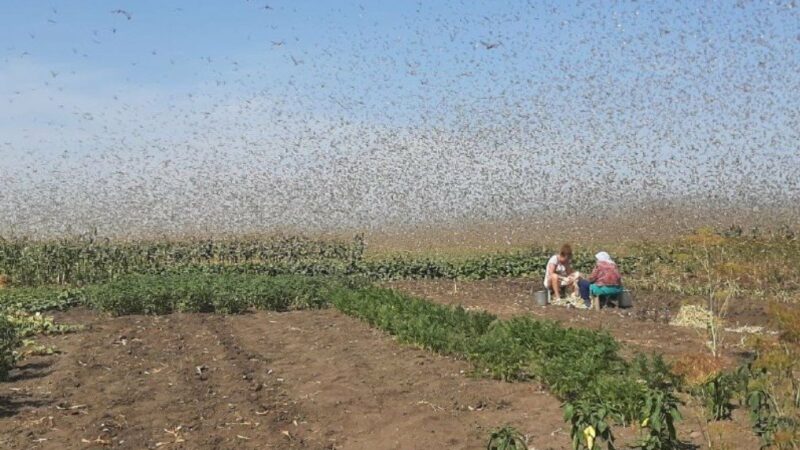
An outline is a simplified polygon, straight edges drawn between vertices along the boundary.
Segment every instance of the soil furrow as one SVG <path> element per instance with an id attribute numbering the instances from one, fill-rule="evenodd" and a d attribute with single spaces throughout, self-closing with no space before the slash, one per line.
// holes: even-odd
<path id="1" fill-rule="evenodd" d="M 303 409 L 322 419 L 310 423 L 312 434 L 328 438 L 337 449 L 371 449 L 484 448 L 491 429 L 508 424 L 513 425 L 529 436 L 533 448 L 571 448 L 559 402 L 534 383 L 506 383 L 470 376 L 471 366 L 467 363 L 395 342 L 392 338 L 334 310 L 281 313 L 264 313 L 226 318 L 247 352 L 271 355 L 271 364 L 282 377 L 291 395 L 303 402 Z"/>

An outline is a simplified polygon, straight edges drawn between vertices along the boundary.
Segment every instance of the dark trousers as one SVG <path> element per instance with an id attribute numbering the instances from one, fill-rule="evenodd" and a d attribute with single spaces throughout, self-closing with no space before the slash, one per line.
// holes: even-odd
<path id="1" fill-rule="evenodd" d="M 590 287 L 591 283 L 585 279 L 579 279 L 578 284 L 579 292 L 581 297 L 584 301 L 587 306 L 591 306 L 590 297 Z"/>

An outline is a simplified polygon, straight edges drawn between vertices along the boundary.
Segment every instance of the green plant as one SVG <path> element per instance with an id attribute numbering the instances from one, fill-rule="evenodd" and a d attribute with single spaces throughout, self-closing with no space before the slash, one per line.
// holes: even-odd
<path id="1" fill-rule="evenodd" d="M 16 326 L 3 315 L 0 314 L 0 381 L 5 381 L 8 377 L 9 371 L 13 368 L 16 362 L 16 357 L 15 350 L 20 346 L 21 342 Z"/>
<path id="2" fill-rule="evenodd" d="M 80 300 L 80 291 L 76 289 L 68 289 L 58 286 L 42 286 L 33 288 L 27 287 L 17 287 L 0 289 L 0 312 L 5 311 L 43 312 L 50 310 L 63 310 L 69 307 L 76 306 Z"/>
<path id="3" fill-rule="evenodd" d="M 645 450 L 668 450 L 680 448 L 681 444 L 677 437 L 675 422 L 681 420 L 681 415 L 678 409 L 679 401 L 670 391 L 648 389 L 645 396 L 645 401 L 641 411 L 642 420 L 640 424 L 642 435 L 636 447 Z"/>
<path id="4" fill-rule="evenodd" d="M 292 309 L 320 308 L 328 305 L 327 292 L 337 286 L 347 286 L 349 282 L 332 278 L 297 276 L 271 276 L 248 274 L 215 274 L 189 272 L 156 276 L 152 275 L 128 275 L 109 282 L 85 287 L 79 292 L 82 302 L 97 309 L 117 315 L 134 314 L 165 314 L 173 312 L 215 312 L 225 314 L 235 314 L 252 307 L 268 310 L 281 311 Z"/>
<path id="5" fill-rule="evenodd" d="M 21 343 L 22 349 L 16 352 L 16 354 L 18 359 L 23 359 L 30 356 L 46 356 L 55 354 L 60 352 L 55 347 L 43 345 L 38 343 L 32 339 L 23 339 Z"/>
<path id="6" fill-rule="evenodd" d="M 754 339 L 755 359 L 741 372 L 747 376 L 745 404 L 749 412 L 754 432 L 761 440 L 763 448 L 796 449 L 800 447 L 800 382 L 797 375 L 800 368 L 800 309 L 795 305 L 781 305 L 773 303 L 767 311 L 781 333 L 777 341 L 770 339 Z"/>
<path id="7" fill-rule="evenodd" d="M 608 408 L 604 406 L 595 404 L 586 400 L 579 400 L 573 403 L 567 402 L 564 406 L 564 419 L 571 424 L 571 437 L 574 450 L 579 450 L 583 449 L 594 450 L 600 441 L 605 442 L 608 450 L 613 450 L 615 438 L 610 426 L 614 413 Z"/>
<path id="8" fill-rule="evenodd" d="M 487 446 L 487 450 L 527 450 L 528 448 L 523 435 L 513 427 L 507 426 L 493 431 L 490 436 Z"/>
<path id="9" fill-rule="evenodd" d="M 6 313 L 5 318 L 10 324 L 16 328 L 17 335 L 21 338 L 25 338 L 40 334 L 48 335 L 70 333 L 84 328 L 79 325 L 72 325 L 56 323 L 53 317 L 43 315 L 39 312 L 33 313 L 29 313 L 22 311 L 17 311 L 12 313 Z"/>
<path id="10" fill-rule="evenodd" d="M 331 240 L 317 240 L 299 236 L 273 236 L 265 238 L 199 239 L 151 241 L 113 241 L 102 239 L 94 234 L 77 238 L 42 241 L 23 239 L 0 239 L 0 269 L 19 286 L 60 285 L 80 285 L 100 282 L 133 273 L 157 274 L 189 268 L 201 269 L 208 265 L 215 265 L 219 268 L 249 264 L 259 266 L 266 273 L 274 274 L 281 273 L 309 274 L 321 272 L 329 268 L 345 273 L 361 259 L 365 249 L 363 236 L 357 236 L 350 242 Z"/>
<path id="11" fill-rule="evenodd" d="M 775 413 L 772 400 L 769 393 L 765 388 L 759 386 L 755 386 L 750 388 L 747 394 L 746 403 L 752 424 L 753 431 L 761 440 L 763 448 L 771 446 L 774 442 L 775 434 L 778 428 L 778 419 Z"/>
<path id="12" fill-rule="evenodd" d="M 645 383 L 645 385 L 651 389 L 657 389 L 661 390 L 666 389 L 677 388 L 682 385 L 681 377 L 675 374 L 670 366 L 666 363 L 661 355 L 654 354 L 649 358 L 643 354 L 637 354 L 631 362 L 631 369 L 633 374 Z"/>
<path id="13" fill-rule="evenodd" d="M 737 381 L 735 378 L 735 374 L 719 373 L 702 385 L 697 388 L 693 394 L 699 397 L 703 400 L 705 407 L 710 419 L 719 420 L 730 419 L 733 408 L 732 400 L 736 393 L 737 389 Z"/>

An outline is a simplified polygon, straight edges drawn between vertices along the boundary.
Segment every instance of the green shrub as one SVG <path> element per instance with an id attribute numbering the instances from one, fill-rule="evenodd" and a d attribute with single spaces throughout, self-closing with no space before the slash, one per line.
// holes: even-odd
<path id="1" fill-rule="evenodd" d="M 13 368 L 16 361 L 15 350 L 21 343 L 21 341 L 16 326 L 3 315 L 0 313 L 0 381 L 5 381 L 8 377 L 9 371 Z"/>

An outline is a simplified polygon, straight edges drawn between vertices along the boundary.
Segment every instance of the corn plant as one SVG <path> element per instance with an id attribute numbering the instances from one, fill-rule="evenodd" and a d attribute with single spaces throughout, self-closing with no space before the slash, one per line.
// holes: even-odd
<path id="1" fill-rule="evenodd" d="M 49 241 L 35 241 L 27 239 L 0 239 L 0 274 L 7 276 L 17 285 L 31 286 L 54 284 L 89 284 L 132 273 L 148 273 L 155 274 L 186 267 L 209 265 L 227 266 L 245 264 L 278 265 L 288 271 L 294 265 L 302 261 L 304 266 L 313 266 L 314 262 L 340 267 L 343 272 L 361 260 L 365 249 L 363 236 L 358 236 L 351 242 L 315 240 L 298 236 L 278 236 L 264 239 L 242 238 L 224 240 L 194 239 L 175 241 L 146 241 L 116 242 L 100 239 L 96 235 L 73 239 L 65 239 Z"/>

